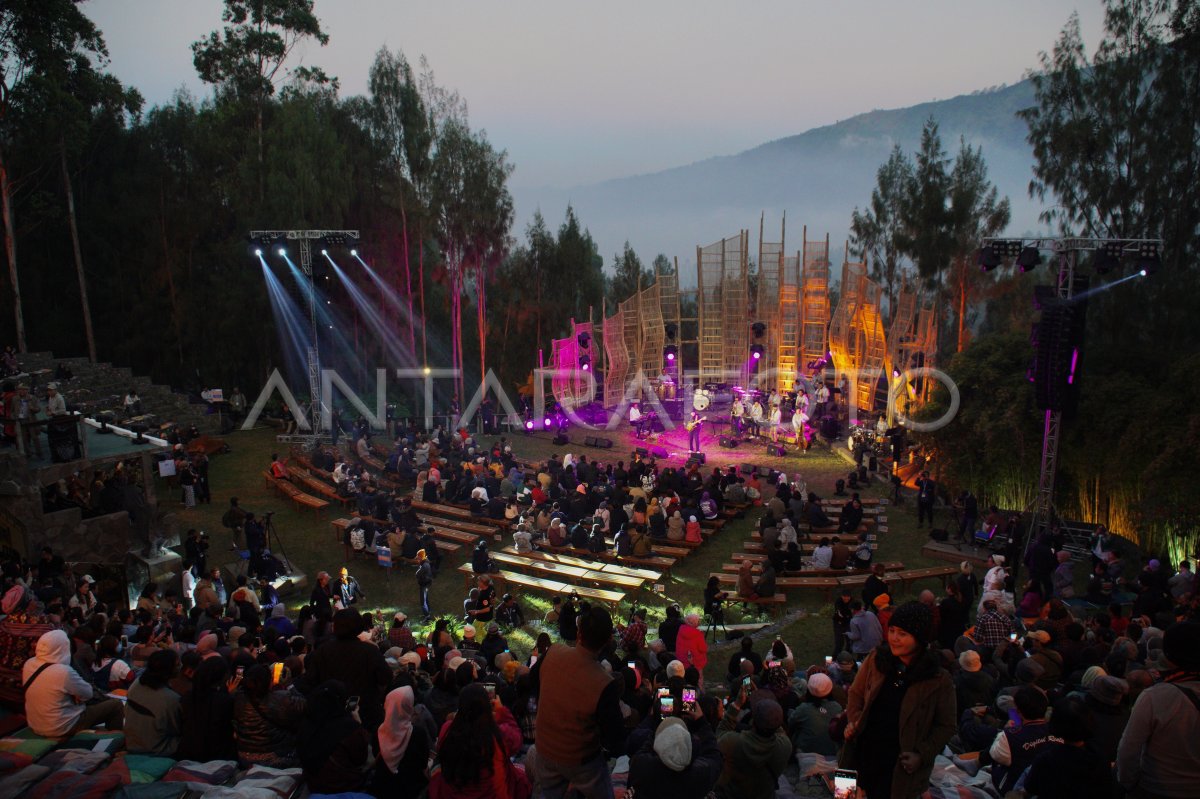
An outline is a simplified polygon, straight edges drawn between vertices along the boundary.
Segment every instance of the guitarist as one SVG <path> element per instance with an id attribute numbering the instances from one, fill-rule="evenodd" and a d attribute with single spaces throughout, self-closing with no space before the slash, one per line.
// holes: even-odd
<path id="1" fill-rule="evenodd" d="M 685 424 L 689 435 L 688 444 L 690 452 L 700 452 L 700 430 L 702 423 L 707 419 L 699 416 L 697 412 L 692 410 L 690 420 Z"/>

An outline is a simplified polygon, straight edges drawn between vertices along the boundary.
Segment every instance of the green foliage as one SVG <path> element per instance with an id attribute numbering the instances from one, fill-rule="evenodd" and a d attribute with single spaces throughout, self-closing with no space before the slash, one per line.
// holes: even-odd
<path id="1" fill-rule="evenodd" d="M 628 299 L 640 290 L 653 284 L 656 276 L 653 271 L 645 267 L 627 240 L 622 252 L 613 256 L 613 275 L 608 279 L 607 299 L 610 306 L 615 308 L 617 304 Z"/>
<path id="2" fill-rule="evenodd" d="M 870 263 L 871 278 L 881 284 L 888 299 L 888 314 L 894 313 L 896 298 L 903 282 L 904 273 L 902 251 L 906 240 L 903 219 L 907 189 L 914 177 L 912 164 L 897 144 L 885 163 L 881 165 L 877 173 L 877 186 L 872 192 L 870 204 L 864 212 L 854 208 L 850 227 L 852 253 Z"/>

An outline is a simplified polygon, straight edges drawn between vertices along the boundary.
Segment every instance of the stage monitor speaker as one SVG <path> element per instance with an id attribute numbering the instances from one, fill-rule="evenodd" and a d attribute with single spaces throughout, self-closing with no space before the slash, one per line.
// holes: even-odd
<path id="1" fill-rule="evenodd" d="M 836 439 L 839 435 L 840 425 L 836 417 L 832 415 L 827 415 L 822 418 L 820 426 L 820 432 L 823 437 L 828 440 Z"/>
<path id="2" fill-rule="evenodd" d="M 657 446 L 652 446 L 650 449 L 650 453 L 656 458 L 660 458 L 665 459 L 669 458 L 669 452 L 664 448 Z"/>
<path id="3" fill-rule="evenodd" d="M 783 457 L 785 453 L 783 445 L 772 443 L 767 445 L 766 451 L 768 455 Z"/>
<path id="4" fill-rule="evenodd" d="M 737 447 L 739 442 L 738 439 L 724 435 L 719 436 L 719 446 L 723 448 L 732 449 Z"/>
<path id="5" fill-rule="evenodd" d="M 613 443 L 611 439 L 590 436 L 585 438 L 585 446 L 607 449 L 613 448 Z"/>
<path id="6" fill-rule="evenodd" d="M 557 446 L 563 446 L 569 444 L 569 438 L 564 434 L 559 433 L 553 440 L 553 444 Z"/>
<path id="7" fill-rule="evenodd" d="M 770 467 L 762 466 L 758 466 L 757 469 L 758 476 L 761 478 L 766 478 L 770 477 L 772 473 L 772 469 Z"/>
<path id="8" fill-rule="evenodd" d="M 635 453 L 639 456 L 644 458 L 649 456 L 649 450 L 644 447 L 635 447 Z"/>
<path id="9" fill-rule="evenodd" d="M 754 464 L 746 463 L 742 463 L 739 470 L 741 474 L 746 475 L 751 475 L 755 473 L 757 468 Z"/>

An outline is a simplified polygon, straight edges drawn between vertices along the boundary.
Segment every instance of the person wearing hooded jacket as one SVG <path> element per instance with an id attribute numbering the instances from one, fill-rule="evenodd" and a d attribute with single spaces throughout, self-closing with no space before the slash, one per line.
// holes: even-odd
<path id="1" fill-rule="evenodd" d="M 43 634 L 38 640 L 34 657 L 25 662 L 22 672 L 22 679 L 25 692 L 25 712 L 29 726 L 38 736 L 50 738 L 65 738 L 82 729 L 90 728 L 102 723 L 110 730 L 123 729 L 124 713 L 122 703 L 115 699 L 106 699 L 93 703 L 93 688 L 70 665 L 70 642 L 65 632 L 57 629 Z"/>
<path id="2" fill-rule="evenodd" d="M 703 799 L 708 796 L 721 774 L 724 760 L 711 726 L 704 718 L 698 703 L 694 710 L 683 718 L 675 717 L 664 718 L 658 725 L 655 733 L 629 761 L 628 788 L 625 795 L 630 798 L 674 796 L 683 799 Z"/>
<path id="3" fill-rule="evenodd" d="M 956 731 L 956 702 L 954 684 L 939 663 L 938 654 L 927 645 L 934 637 L 933 613 L 925 604 L 910 601 L 895 611 L 890 621 L 886 641 L 866 656 L 848 695 L 847 722 L 839 766 L 858 770 L 858 783 L 872 799 L 910 799 L 927 790 L 935 759 Z"/>

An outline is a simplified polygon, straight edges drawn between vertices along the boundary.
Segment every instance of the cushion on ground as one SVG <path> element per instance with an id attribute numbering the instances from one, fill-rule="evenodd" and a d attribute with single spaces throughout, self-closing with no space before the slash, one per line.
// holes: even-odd
<path id="1" fill-rule="evenodd" d="M 112 799 L 180 799 L 189 793 L 189 789 L 187 783 L 177 782 L 161 782 L 140 783 L 124 786 L 112 796 Z"/>
<path id="2" fill-rule="evenodd" d="M 29 799 L 102 799 L 121 785 L 120 777 L 112 773 L 81 774 L 73 771 L 58 771 L 50 774 L 31 788 L 25 795 Z"/>
<path id="3" fill-rule="evenodd" d="M 81 731 L 61 745 L 64 749 L 87 749 L 97 751 L 117 752 L 123 750 L 125 746 L 125 737 L 123 731 L 108 731 L 101 729 Z"/>
<path id="4" fill-rule="evenodd" d="M 167 757 L 145 755 L 125 754 L 124 761 L 129 771 L 132 783 L 151 783 L 161 779 L 177 764 L 174 759 Z"/>
<path id="5" fill-rule="evenodd" d="M 107 752 L 96 752 L 80 749 L 59 749 L 48 754 L 39 761 L 39 765 L 44 765 L 56 771 L 67 770 L 83 774 L 89 774 L 104 766 L 112 756 Z"/>
<path id="6" fill-rule="evenodd" d="M 220 785 L 230 781 L 237 769 L 237 762 L 227 760 L 218 760 L 203 762 L 184 760 L 177 763 L 162 777 L 162 781 L 171 782 L 193 783 L 207 785 Z"/>
<path id="7" fill-rule="evenodd" d="M 26 728 L 0 740 L 0 752 L 16 753 L 27 756 L 36 761 L 58 746 L 58 740 L 39 737 Z"/>
<path id="8" fill-rule="evenodd" d="M 33 764 L 25 767 L 0 779 L 0 799 L 15 799 L 26 796 L 31 787 L 52 772 L 48 767 Z"/>

